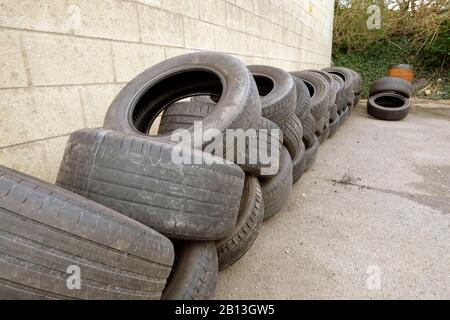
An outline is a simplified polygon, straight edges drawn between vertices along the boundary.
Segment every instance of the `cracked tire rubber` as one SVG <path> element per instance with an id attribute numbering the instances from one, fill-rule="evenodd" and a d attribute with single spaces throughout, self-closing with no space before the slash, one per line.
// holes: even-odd
<path id="1" fill-rule="evenodd" d="M 319 141 L 317 137 L 315 137 L 315 139 L 314 143 L 311 147 L 306 150 L 306 161 L 305 172 L 309 170 L 313 165 L 317 157 L 319 146 L 320 145 Z"/>
<path id="2" fill-rule="evenodd" d="M 290 120 L 285 123 L 281 128 L 283 135 L 283 144 L 288 150 L 290 154 L 292 159 L 296 157 L 296 155 L 300 152 L 303 136 L 303 128 L 301 123 L 297 116 L 293 114 Z"/>
<path id="3" fill-rule="evenodd" d="M 298 182 L 305 171 L 306 163 L 306 149 L 304 144 L 302 141 L 300 150 L 297 154 L 296 157 L 292 160 L 293 172 L 293 184 L 295 184 Z"/>
<path id="4" fill-rule="evenodd" d="M 286 204 L 290 194 L 292 191 L 292 161 L 288 151 L 285 147 L 282 154 L 279 173 L 274 177 L 270 179 L 264 179 L 260 180 L 261 188 L 263 193 L 264 209 L 264 221 L 272 217 L 281 210 Z"/>
<path id="5" fill-rule="evenodd" d="M 222 165 L 223 160 L 202 151 L 187 149 L 197 157 L 203 157 L 205 164 L 178 164 L 172 161 L 173 145 L 139 136 L 127 135 L 114 131 L 99 129 L 85 129 L 74 132 L 69 138 L 56 182 L 59 186 L 102 204 L 136 220 L 172 238 L 191 240 L 218 240 L 230 234 L 235 226 L 245 175 L 241 168 L 229 161 Z"/>
<path id="6" fill-rule="evenodd" d="M 369 98 L 367 105 L 367 110 L 370 115 L 378 119 L 385 120 L 397 121 L 403 119 L 408 115 L 410 107 L 410 103 L 408 99 L 402 95 L 393 93 L 380 93 Z"/>
<path id="7" fill-rule="evenodd" d="M 264 216 L 264 208 L 261 188 L 258 179 L 247 175 L 245 182 L 236 226 L 232 234 L 226 238 L 217 242 L 216 243 L 219 266 L 219 270 L 223 270 L 233 264 L 243 256 L 250 248 L 256 239 L 261 228 Z"/>
<path id="8" fill-rule="evenodd" d="M 174 258 L 174 252 L 172 244 L 167 238 L 145 226 L 103 206 L 55 186 L 7 168 L 0 165 L 0 299 L 115 299 L 159 299 L 169 276 Z M 77 290 L 67 289 L 66 280 L 70 274 L 66 271 L 70 265 L 79 265 L 81 272 L 81 288 Z"/>
<path id="9" fill-rule="evenodd" d="M 316 132 L 319 136 L 322 133 L 324 126 L 322 122 L 326 111 L 328 110 L 328 104 L 330 100 L 330 90 L 328 82 L 324 78 L 318 74 L 313 72 L 303 71 L 291 73 L 295 76 L 299 78 L 304 82 L 308 89 L 310 93 L 311 97 L 311 113 L 314 117 L 317 122 Z"/>
<path id="10" fill-rule="evenodd" d="M 158 132 L 162 134 L 169 134 L 177 129 L 187 129 L 193 126 L 195 121 L 201 121 L 209 115 L 218 106 L 214 103 L 200 101 L 196 99 L 195 101 L 187 102 L 179 102 L 172 105 L 167 108 L 162 115 Z M 239 164 L 245 173 L 256 176 L 261 176 L 261 168 L 265 168 L 268 166 L 261 163 L 250 163 L 249 158 L 251 145 L 247 142 L 247 151 L 245 155 L 246 164 Z M 280 128 L 270 120 L 261 117 L 260 120 L 257 131 L 259 137 L 259 130 L 262 129 L 268 130 L 268 134 L 273 133 L 273 130 L 280 130 Z M 273 144 L 272 141 L 267 141 L 267 137 L 261 137 L 261 143 L 267 142 L 267 149 L 271 152 L 272 148 L 276 149 L 278 155 L 281 156 L 281 151 L 283 140 L 282 134 L 281 133 L 278 140 L 280 143 Z M 257 145 L 253 145 L 257 153 Z M 237 159 L 232 159 L 236 161 L 237 163 Z"/>
<path id="11" fill-rule="evenodd" d="M 332 138 L 336 133 L 340 127 L 340 117 L 337 117 L 330 125 L 330 130 L 329 134 L 328 139 Z"/>
<path id="12" fill-rule="evenodd" d="M 257 86 L 261 102 L 261 108 L 262 116 L 270 120 L 281 127 L 285 122 L 289 120 L 294 113 L 297 104 L 296 87 L 294 80 L 290 74 L 281 69 L 273 67 L 260 65 L 250 65 L 248 68 L 253 76 Z"/>
<path id="13" fill-rule="evenodd" d="M 175 243 L 175 260 L 172 273 L 168 280 L 168 283 L 162 295 L 162 300 L 207 300 L 213 297 L 218 281 L 218 261 L 215 243 L 212 241 L 197 242 L 193 241 L 179 241 Z"/>
<path id="14" fill-rule="evenodd" d="M 402 79 L 394 77 L 384 77 L 378 79 L 373 82 L 370 88 L 369 93 L 369 97 L 376 95 L 380 93 L 389 92 L 394 92 L 403 96 L 407 98 L 410 98 L 412 91 L 412 87 L 410 83 Z"/>
<path id="15" fill-rule="evenodd" d="M 178 56 L 164 61 L 146 70 L 128 83 L 115 98 L 108 110 L 104 122 L 104 129 L 115 130 L 127 134 L 144 136 L 149 139 L 171 142 L 171 136 L 148 137 L 148 133 L 154 121 L 163 110 L 175 102 L 189 97 L 205 95 L 221 97 L 216 107 L 203 121 L 203 130 L 217 129 L 221 132 L 227 129 L 242 129 L 257 128 L 261 114 L 261 106 L 257 88 L 254 79 L 245 65 L 236 58 L 223 54 L 207 52 L 198 52 Z M 192 144 L 195 149 L 204 149 L 208 142 Z M 194 128 L 190 127 L 189 131 L 193 132 Z M 221 81 L 227 84 L 224 88 Z"/>

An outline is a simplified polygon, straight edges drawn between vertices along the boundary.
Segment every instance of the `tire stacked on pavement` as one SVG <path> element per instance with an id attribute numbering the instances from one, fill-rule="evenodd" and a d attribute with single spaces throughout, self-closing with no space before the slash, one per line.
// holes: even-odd
<path id="1" fill-rule="evenodd" d="M 2 255 L 0 261 L 0 297 L 22 298 L 151 299 L 207 299 L 213 296 L 220 270 L 227 268 L 244 255 L 253 244 L 264 221 L 276 215 L 287 203 L 292 187 L 313 164 L 317 156 L 319 145 L 335 134 L 357 101 L 360 93 L 360 77 L 350 69 L 313 70 L 288 73 L 282 69 L 266 66 L 246 66 L 236 58 L 224 54 L 201 52 L 179 56 L 160 63 L 146 70 L 126 85 L 114 99 L 105 117 L 103 128 L 78 130 L 71 135 L 67 144 L 55 187 L 6 168 L 0 167 L 0 243 Z M 80 266 L 82 290 L 63 289 L 67 265 Z M 158 118 L 160 122 L 155 135 L 149 135 Z M 224 139 L 232 129 L 236 140 Z M 263 145 L 269 160 L 262 158 L 260 152 Z M 258 138 L 256 145 L 247 135 L 252 133 Z M 218 140 L 226 150 L 219 149 Z"/>
<path id="2" fill-rule="evenodd" d="M 409 99 L 412 92 L 411 84 L 408 82 L 402 79 L 394 77 L 384 77 L 378 79 L 372 83 L 369 92 L 369 98 L 367 104 L 367 113 L 378 119 L 385 120 L 391 120 L 395 121 L 403 119 L 408 115 L 410 107 Z"/>

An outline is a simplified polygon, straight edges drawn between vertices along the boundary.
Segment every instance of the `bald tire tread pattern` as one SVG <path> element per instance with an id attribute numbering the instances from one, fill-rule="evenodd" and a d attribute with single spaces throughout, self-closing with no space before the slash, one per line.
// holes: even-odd
<path id="1" fill-rule="evenodd" d="M 243 194 L 241 201 L 236 227 L 231 235 L 224 239 L 216 242 L 219 266 L 219 270 L 223 270 L 238 261 L 250 248 L 256 239 L 261 228 L 264 216 L 264 206 L 262 192 L 258 179 L 254 177 L 248 176 L 245 182 Z"/>
<path id="2" fill-rule="evenodd" d="M 285 123 L 281 128 L 283 135 L 283 141 L 284 145 L 288 150 L 292 159 L 300 152 L 303 136 L 303 128 L 301 123 L 297 116 L 293 114 L 290 120 Z"/>
<path id="3" fill-rule="evenodd" d="M 264 207 L 264 221 L 270 218 L 283 209 L 286 204 L 290 194 L 292 191 L 292 161 L 288 151 L 285 147 L 282 154 L 282 160 L 280 164 L 280 170 L 277 176 L 270 179 L 264 179 L 260 180 L 263 195 Z"/>
<path id="4" fill-rule="evenodd" d="M 296 157 L 292 160 L 293 172 L 293 184 L 296 184 L 300 179 L 305 171 L 306 167 L 306 149 L 304 144 L 302 141 L 301 146 L 301 151 L 297 153 Z"/>
<path id="5" fill-rule="evenodd" d="M 316 137 L 315 133 L 317 124 L 313 116 L 309 113 L 304 116 L 304 117 L 301 121 L 303 128 L 303 140 L 307 148 L 313 145 Z"/>
<path id="6" fill-rule="evenodd" d="M 7 168 L 0 166 L 0 299 L 155 299 L 159 299 L 170 272 L 174 257 L 173 246 L 168 239 L 149 228 L 118 213 L 63 189 Z M 67 268 L 72 265 L 80 266 L 81 286 L 80 290 L 69 290 L 65 282 L 71 274 L 67 272 Z"/>
<path id="7" fill-rule="evenodd" d="M 207 300 L 213 297 L 218 281 L 218 261 L 215 243 L 212 241 L 204 241 L 200 242 L 190 241 L 178 241 L 175 245 L 176 258 L 172 274 L 164 291 L 162 297 L 163 300 Z"/>
<path id="8" fill-rule="evenodd" d="M 69 138 L 56 182 L 59 186 L 102 204 L 136 220 L 172 238 L 191 240 L 216 240 L 227 236 L 233 229 L 236 221 L 245 175 L 241 168 L 230 162 L 207 164 L 175 164 L 172 160 L 173 145 L 139 136 L 127 135 L 114 131 L 99 129 L 85 129 L 74 132 Z M 204 157 L 207 162 L 214 162 L 214 157 L 199 150 L 194 150 L 197 155 Z"/>
<path id="9" fill-rule="evenodd" d="M 314 143 L 311 147 L 306 150 L 306 161 L 305 172 L 309 170 L 313 165 L 317 157 L 319 146 L 320 145 L 319 141 L 317 137 L 315 137 L 315 139 Z"/>

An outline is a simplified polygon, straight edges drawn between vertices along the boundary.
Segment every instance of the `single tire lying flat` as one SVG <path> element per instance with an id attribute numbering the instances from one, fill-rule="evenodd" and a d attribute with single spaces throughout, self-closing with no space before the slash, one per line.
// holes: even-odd
<path id="1" fill-rule="evenodd" d="M 172 244 L 167 238 L 145 226 L 105 207 L 70 192 L 10 169 L 0 166 L 0 299 L 159 299 L 166 283 L 174 258 L 174 252 Z M 79 267 L 81 284 L 80 289 L 69 289 L 67 283 L 68 277 L 75 273 Z"/>
<path id="2" fill-rule="evenodd" d="M 369 98 L 367 105 L 367 110 L 370 115 L 378 119 L 385 120 L 390 120 L 395 121 L 400 120 L 404 118 L 409 114 L 410 104 L 409 100 L 402 95 L 393 93 L 380 93 Z"/>
<path id="3" fill-rule="evenodd" d="M 292 161 L 288 151 L 285 147 L 282 154 L 279 173 L 275 177 L 268 179 L 261 179 L 260 182 L 263 194 L 264 208 L 264 221 L 272 217 L 281 210 L 286 204 L 290 194 L 292 191 Z"/>
<path id="4" fill-rule="evenodd" d="M 278 68 L 260 65 L 250 65 L 248 68 L 253 76 L 257 86 L 261 99 L 261 108 L 262 116 L 270 120 L 281 127 L 285 122 L 289 120 L 294 113 L 297 106 L 296 87 L 294 80 L 290 74 L 283 70 Z"/>
<path id="5" fill-rule="evenodd" d="M 172 238 L 192 240 L 216 240 L 225 237 L 232 232 L 236 221 L 245 175 L 241 168 L 234 164 L 201 151 L 181 148 L 174 149 L 174 145 L 138 136 L 127 135 L 114 131 L 99 129 L 85 129 L 74 132 L 69 138 L 56 183 L 66 189 L 102 204 L 136 220 Z M 182 161 L 174 161 L 173 156 L 180 151 L 187 151 L 194 155 L 196 159 L 204 159 L 203 164 L 186 164 Z"/>
<path id="6" fill-rule="evenodd" d="M 236 226 L 232 234 L 226 238 L 217 242 L 216 243 L 219 266 L 219 270 L 223 270 L 233 264 L 243 256 L 250 248 L 256 239 L 263 222 L 264 214 L 264 207 L 261 187 L 257 178 L 249 176 L 247 176 L 245 182 Z"/>
<path id="7" fill-rule="evenodd" d="M 402 79 L 394 77 L 385 77 L 377 79 L 373 82 L 370 88 L 369 93 L 369 97 L 376 95 L 380 93 L 389 92 L 394 92 L 398 94 L 402 95 L 407 98 L 410 98 L 412 91 L 412 87 L 410 83 Z"/>
<path id="8" fill-rule="evenodd" d="M 176 256 L 172 272 L 162 296 L 162 300 L 206 300 L 212 298 L 217 285 L 218 277 L 218 263 L 215 243 L 211 241 L 196 242 L 192 241 L 179 241 L 175 243 L 175 252 Z"/>

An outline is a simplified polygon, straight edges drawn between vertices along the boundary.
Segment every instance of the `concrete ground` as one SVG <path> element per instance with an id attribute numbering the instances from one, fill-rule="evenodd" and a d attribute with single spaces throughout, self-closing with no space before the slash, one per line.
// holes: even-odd
<path id="1" fill-rule="evenodd" d="M 417 108 L 404 121 L 394 122 L 381 121 L 369 117 L 362 102 L 336 135 L 321 146 L 317 160 L 312 170 L 306 173 L 295 187 L 286 207 L 276 216 L 265 223 L 255 244 L 241 260 L 221 273 L 216 295 L 217 299 L 318 299 L 387 298 L 450 299 L 450 118 Z"/>

